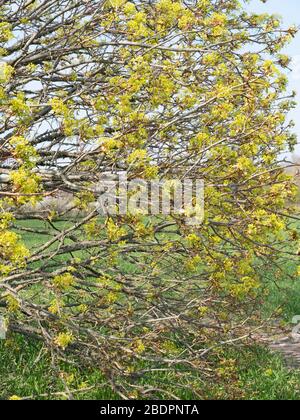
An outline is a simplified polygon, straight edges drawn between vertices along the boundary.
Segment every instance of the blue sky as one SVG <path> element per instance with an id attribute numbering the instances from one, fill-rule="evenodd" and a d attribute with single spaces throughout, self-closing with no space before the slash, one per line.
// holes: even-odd
<path id="1" fill-rule="evenodd" d="M 259 0 L 251 0 L 247 7 L 252 11 L 256 12 L 265 13 L 278 14 L 282 16 L 285 25 L 289 26 L 294 24 L 300 27 L 300 0 L 269 0 L 265 3 Z M 285 52 L 293 58 L 293 73 L 289 74 L 290 86 L 292 90 L 296 90 L 298 93 L 297 99 L 299 104 L 297 108 L 291 114 L 292 118 L 296 124 L 296 132 L 298 135 L 298 141 L 297 154 L 300 155 L 300 30 L 298 35 L 290 45 L 286 48 Z"/>

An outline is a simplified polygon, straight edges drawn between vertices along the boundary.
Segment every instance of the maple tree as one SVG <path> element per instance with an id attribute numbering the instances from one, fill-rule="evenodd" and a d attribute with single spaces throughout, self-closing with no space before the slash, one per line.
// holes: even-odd
<path id="1" fill-rule="evenodd" d="M 283 29 L 278 16 L 248 13 L 238 0 L 139 1 L 105 0 L 68 1 L 64 0 L 0 1 L 0 173 L 0 271 L 1 313 L 7 320 L 11 330 L 43 340 L 56 360 L 70 352 L 83 363 L 99 367 L 115 391 L 122 397 L 174 396 L 176 392 L 168 382 L 184 384 L 198 396 L 197 382 L 190 379 L 191 372 L 203 380 L 213 375 L 208 359 L 221 345 L 245 336 L 258 321 L 257 305 L 263 294 L 262 274 L 266 266 L 280 279 L 284 259 L 297 257 L 298 233 L 290 224 L 287 209 L 296 193 L 296 187 L 280 165 L 280 155 L 296 143 L 287 114 L 294 105 L 293 95 L 287 91 L 288 80 L 283 69 L 288 69 L 291 60 L 280 51 L 296 35 L 296 27 Z M 132 214 L 101 218 L 93 205 L 97 198 L 94 185 L 105 171 L 116 173 L 125 170 L 129 179 L 182 178 L 203 179 L 205 183 L 205 217 L 201 226 L 188 226 L 184 214 L 154 217 Z M 62 193 L 69 193 L 73 200 L 68 210 L 48 211 L 43 217 L 32 211 L 31 219 L 43 220 L 43 224 L 31 227 L 21 222 L 23 205 L 34 207 L 48 196 L 61 200 Z M 22 237 L 26 232 L 41 239 L 32 247 L 26 246 Z M 154 386 L 148 378 L 157 371 L 169 373 Z M 294 252 L 286 252 L 286 245 L 293 241 Z"/>

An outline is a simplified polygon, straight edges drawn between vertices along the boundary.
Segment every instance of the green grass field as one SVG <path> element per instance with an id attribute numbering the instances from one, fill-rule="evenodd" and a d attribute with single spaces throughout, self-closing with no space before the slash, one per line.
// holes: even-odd
<path id="1" fill-rule="evenodd" d="M 114 399 L 118 398 L 110 389 L 97 369 L 82 369 L 63 363 L 53 368 L 49 354 L 42 344 L 17 335 L 10 335 L 6 341 L 0 341 L 0 399 L 8 399 L 14 396 L 31 399 L 66 399 L 71 397 L 75 399 Z M 256 399 L 279 400 L 300 400 L 300 371 L 289 369 L 280 355 L 274 354 L 261 346 L 254 346 L 246 349 L 242 347 L 224 349 L 220 360 L 228 360 L 228 366 L 220 365 L 219 382 L 205 385 L 199 384 L 199 392 L 203 399 Z M 276 285 L 269 280 L 269 294 L 265 301 L 263 310 L 267 316 L 278 308 L 282 322 L 289 324 L 293 316 L 300 314 L 300 284 L 286 278 Z M 17 223 L 21 230 L 23 238 L 28 247 L 32 249 L 44 243 L 50 236 L 44 234 L 38 235 L 26 230 L 34 227 L 43 230 L 46 225 L 41 221 L 23 221 Z M 67 226 L 67 222 L 58 222 L 57 227 L 61 228 Z M 183 394 L 182 399 L 189 399 L 189 394 Z M 71 394 L 66 393 L 66 383 Z"/>
<path id="2" fill-rule="evenodd" d="M 69 397 L 65 391 L 64 382 L 67 382 L 73 399 L 92 399 L 96 400 L 111 399 L 119 399 L 106 385 L 100 373 L 96 370 L 80 370 L 62 362 L 58 369 L 52 367 L 50 357 L 42 345 L 14 335 L 6 342 L 0 343 L 0 381 L 1 399 L 8 399 L 15 396 L 32 399 L 65 399 Z M 227 349 L 225 355 L 229 363 L 234 359 L 236 366 L 235 370 L 228 369 L 225 374 L 221 373 L 219 383 L 209 384 L 204 388 L 200 385 L 203 399 L 221 399 L 284 400 L 300 400 L 300 372 L 296 370 L 291 371 L 287 368 L 279 355 L 272 354 L 262 347 L 255 346 L 247 349 Z M 183 395 L 183 399 L 189 399 L 189 395 Z"/>

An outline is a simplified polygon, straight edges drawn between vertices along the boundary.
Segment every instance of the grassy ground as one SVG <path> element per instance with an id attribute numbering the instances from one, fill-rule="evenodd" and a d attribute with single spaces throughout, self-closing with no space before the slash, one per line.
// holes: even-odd
<path id="1" fill-rule="evenodd" d="M 13 396 L 24 397 L 36 399 L 64 399 L 68 397 L 65 393 L 65 387 L 63 382 L 67 382 L 73 398 L 78 399 L 92 399 L 96 400 L 111 399 L 118 399 L 106 385 L 100 373 L 96 369 L 81 371 L 68 365 L 61 364 L 58 371 L 51 366 L 51 361 L 47 353 L 40 344 L 28 341 L 20 337 L 13 337 L 11 341 L 0 343 L 0 399 L 7 399 Z M 280 356 L 269 353 L 265 348 L 253 347 L 246 350 L 228 350 L 222 355 L 230 367 L 224 368 L 224 361 L 220 366 L 219 381 L 201 389 L 201 393 L 205 399 L 299 400 L 300 396 L 300 372 L 287 370 Z M 184 399 L 190 399 L 187 395 Z"/>
<path id="2" fill-rule="evenodd" d="M 101 375 L 96 369 L 81 371 L 77 368 L 61 363 L 58 369 L 53 367 L 49 355 L 42 345 L 15 335 L 0 343 L 0 399 L 7 399 L 15 395 L 34 399 L 69 398 L 65 393 L 65 384 L 67 383 L 74 399 L 114 399 L 118 398 L 106 385 Z M 300 371 L 288 369 L 280 356 L 273 354 L 261 347 L 256 346 L 246 349 L 228 349 L 220 356 L 219 381 L 213 384 L 208 384 L 207 389 L 201 388 L 201 395 L 206 399 L 239 399 L 300 400 Z M 280 285 L 270 282 L 269 295 L 266 299 L 264 310 L 267 316 L 276 308 L 280 308 L 282 320 L 289 324 L 294 315 L 300 315 L 300 302 L 298 298 L 300 291 L 300 285 L 286 278 L 281 280 Z M 46 234 L 38 236 L 30 232 L 24 232 L 24 239 L 28 247 L 33 248 L 44 243 L 49 238 Z M 22 228 L 34 227 L 42 230 L 46 227 L 42 221 L 32 222 L 22 221 L 18 226 Z M 188 399 L 190 395 L 183 395 L 183 398 Z M 58 228 L 67 222 L 60 222 Z M 287 267 L 287 272 L 292 268 Z"/>
<path id="3" fill-rule="evenodd" d="M 67 398 L 64 383 L 67 383 L 69 390 L 77 390 L 71 395 L 76 399 L 115 399 L 116 397 L 105 384 L 99 372 L 95 370 L 91 371 L 89 370 L 81 371 L 66 364 L 61 363 L 58 370 L 52 366 L 49 355 L 42 345 L 36 342 L 27 340 L 22 337 L 15 335 L 5 342 L 0 343 L 0 399 L 8 399 L 13 396 L 37 399 L 51 399 L 55 396 L 59 399 Z"/>
<path id="4" fill-rule="evenodd" d="M 274 282 L 269 282 L 269 294 L 268 298 L 265 303 L 265 309 L 266 315 L 270 315 L 274 309 L 278 308 L 278 313 L 282 319 L 283 322 L 290 324 L 294 316 L 300 315 L 300 282 L 296 280 L 292 280 L 287 277 L 278 284 L 274 284 Z"/>

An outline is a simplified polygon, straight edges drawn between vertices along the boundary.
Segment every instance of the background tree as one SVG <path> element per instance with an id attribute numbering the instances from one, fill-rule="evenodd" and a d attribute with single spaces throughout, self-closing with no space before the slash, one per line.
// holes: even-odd
<path id="1" fill-rule="evenodd" d="M 287 79 L 279 67 L 288 68 L 290 59 L 279 52 L 296 33 L 296 28 L 282 29 L 278 17 L 247 13 L 238 0 L 160 1 L 85 0 L 77 1 L 50 0 L 26 1 L 0 1 L 0 27 L 0 138 L 1 146 L 0 281 L 2 314 L 8 319 L 11 330 L 43 339 L 55 361 L 72 353 L 77 361 L 99 367 L 115 391 L 123 397 L 175 396 L 179 383 L 199 396 L 196 379 L 213 378 L 210 359 L 221 345 L 245 338 L 258 320 L 257 304 L 263 295 L 262 272 L 266 266 L 274 268 L 274 277 L 280 277 L 283 259 L 297 257 L 297 234 L 285 216 L 287 203 L 292 200 L 295 190 L 291 179 L 283 173 L 279 164 L 279 154 L 296 144 L 285 116 L 293 105 L 292 96 L 286 93 Z M 136 215 L 101 218 L 91 205 L 97 198 L 93 187 L 104 171 L 112 172 L 127 171 L 128 178 L 202 178 L 206 184 L 205 220 L 200 228 L 185 224 L 185 215 L 149 218 Z M 41 223 L 20 222 L 22 204 L 34 205 L 47 196 L 62 197 L 62 192 L 72 193 L 74 207 L 83 211 L 74 218 L 71 212 L 49 212 Z M 21 238 L 24 232 L 30 232 L 36 240 L 33 246 L 24 245 Z M 295 241 L 294 252 L 286 252 L 286 242 Z"/>

